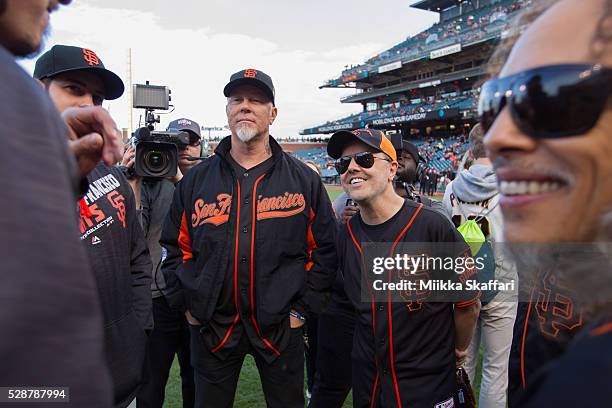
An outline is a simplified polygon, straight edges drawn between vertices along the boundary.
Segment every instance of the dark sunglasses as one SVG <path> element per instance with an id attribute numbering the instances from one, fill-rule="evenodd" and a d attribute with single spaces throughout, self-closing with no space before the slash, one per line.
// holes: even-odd
<path id="1" fill-rule="evenodd" d="M 384 160 L 390 162 L 390 160 L 386 158 L 377 157 L 371 152 L 362 152 L 352 155 L 344 156 L 337 159 L 334 164 L 338 174 L 342 175 L 347 171 L 352 159 L 354 159 L 356 164 L 361 167 L 367 169 L 371 168 L 374 164 L 376 158 L 377 159 Z"/>
<path id="2" fill-rule="evenodd" d="M 489 130 L 504 107 L 508 106 L 512 118 L 518 129 L 526 135 L 536 139 L 563 138 L 588 133 L 598 121 L 607 104 L 612 88 L 612 69 L 598 65 L 576 64 L 565 64 L 540 67 L 523 71 L 506 77 L 489 80 L 481 88 L 478 111 L 481 124 L 485 133 Z"/>
<path id="3" fill-rule="evenodd" d="M 201 144 L 201 139 L 197 138 L 190 138 L 189 143 L 188 145 L 194 147 L 199 147 Z M 184 145 L 183 149 L 184 149 L 188 146 Z M 181 148 L 180 146 L 179 149 Z"/>

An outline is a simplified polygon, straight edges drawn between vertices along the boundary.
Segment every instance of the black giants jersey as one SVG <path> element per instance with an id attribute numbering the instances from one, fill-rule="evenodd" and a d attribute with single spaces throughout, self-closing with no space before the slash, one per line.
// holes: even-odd
<path id="1" fill-rule="evenodd" d="M 561 356 L 548 364 L 531 377 L 526 389 L 522 394 L 517 406 L 529 408 L 544 407 L 599 407 L 610 406 L 612 401 L 612 388 L 610 384 L 612 377 L 612 320 L 612 315 L 609 311 L 594 319 L 579 331 Z"/>
<path id="2" fill-rule="evenodd" d="M 512 345 L 510 354 L 508 374 L 509 375 L 508 404 L 511 408 L 521 406 L 519 402 L 524 391 L 530 384 L 531 380 L 538 371 L 563 353 L 578 331 L 585 326 L 586 318 L 583 308 L 574 301 L 574 294 L 568 289 L 555 284 L 555 276 L 551 273 L 545 273 L 536 283 L 531 291 L 529 303 L 523 302 L 519 303 L 514 328 Z"/>
<path id="3" fill-rule="evenodd" d="M 462 294 L 464 300 L 455 304 L 448 302 L 427 302 L 427 293 L 419 293 L 419 300 L 403 302 L 376 302 L 372 296 L 371 301 L 362 300 L 362 270 L 364 253 L 362 249 L 365 243 L 378 242 L 394 243 L 391 252 L 393 256 L 397 244 L 415 242 L 435 243 L 439 242 L 456 243 L 461 250 L 456 256 L 464 257 L 470 250 L 462 238 L 444 216 L 420 204 L 407 199 L 399 212 L 386 222 L 377 226 L 368 226 L 362 220 L 360 215 L 352 218 L 348 224 L 340 229 L 338 246 L 340 269 L 344 272 L 345 290 L 358 312 L 353 347 L 353 396 L 356 407 L 379 407 L 382 403 L 386 407 L 441 407 L 446 408 L 453 407 L 453 396 L 456 391 L 455 368 L 454 320 L 453 307 L 467 307 L 478 301 L 479 292 L 466 292 Z M 406 295 L 411 299 L 415 293 Z"/>

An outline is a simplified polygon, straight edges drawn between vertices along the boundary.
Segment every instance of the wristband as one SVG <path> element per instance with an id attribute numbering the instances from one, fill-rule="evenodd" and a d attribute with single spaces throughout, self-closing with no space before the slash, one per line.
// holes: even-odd
<path id="1" fill-rule="evenodd" d="M 298 313 L 294 311 L 290 311 L 290 316 L 291 316 L 299 320 L 304 321 L 306 320 L 303 316 Z"/>

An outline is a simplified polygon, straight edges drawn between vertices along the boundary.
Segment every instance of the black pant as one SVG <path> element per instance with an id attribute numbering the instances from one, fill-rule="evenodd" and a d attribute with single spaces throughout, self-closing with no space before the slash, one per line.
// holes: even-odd
<path id="1" fill-rule="evenodd" d="M 228 357 L 224 360 L 220 359 L 205 346 L 200 334 L 200 326 L 190 326 L 191 332 L 192 365 L 195 372 L 196 394 L 196 408 L 232 408 L 237 384 L 244 359 L 247 353 L 253 355 L 259 373 L 266 401 L 268 408 L 304 408 L 304 346 L 302 332 L 302 328 L 291 329 L 291 337 L 288 345 L 278 358 L 271 363 L 267 363 L 251 345 L 248 336 L 243 332 L 239 343 Z"/>
<path id="2" fill-rule="evenodd" d="M 351 369 L 352 365 L 351 356 L 355 323 L 355 315 L 353 310 L 339 307 L 332 301 L 326 311 L 319 316 L 317 363 L 317 367 L 310 405 L 309 408 L 341 408 L 352 386 L 352 376 Z"/>
<path id="3" fill-rule="evenodd" d="M 435 194 L 437 190 L 437 183 L 431 182 L 428 188 L 428 194 L 431 196 Z"/>
<path id="4" fill-rule="evenodd" d="M 421 182 L 420 184 L 420 188 L 419 190 L 420 194 L 424 195 L 427 192 L 428 188 L 428 184 L 425 182 Z"/>
<path id="5" fill-rule="evenodd" d="M 179 363 L 182 389 L 183 408 L 193 408 L 195 399 L 195 389 L 193 369 L 190 364 L 190 338 L 188 325 L 186 319 L 182 313 L 172 311 L 164 297 L 153 298 L 154 329 L 149 338 L 144 374 L 144 382 L 137 395 L 137 408 L 162 408 L 164 402 L 166 385 L 175 354 L 177 354 Z"/>
<path id="6" fill-rule="evenodd" d="M 316 369 L 318 338 L 318 316 L 313 316 L 308 319 L 306 328 L 308 343 L 305 350 L 307 381 L 307 390 L 312 394 Z"/>

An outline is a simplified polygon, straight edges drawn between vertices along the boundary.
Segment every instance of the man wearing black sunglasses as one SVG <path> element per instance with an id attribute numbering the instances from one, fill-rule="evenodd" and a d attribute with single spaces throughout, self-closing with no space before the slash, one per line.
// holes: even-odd
<path id="1" fill-rule="evenodd" d="M 564 0 L 551 5 L 549 1 L 533 5 L 529 15 L 532 23 L 516 42 L 498 77 L 483 85 L 479 106 L 483 128 L 487 131 L 485 142 L 497 174 L 501 195 L 500 204 L 505 220 L 505 237 L 512 244 L 529 243 L 533 256 L 529 258 L 524 250 L 518 260 L 537 270 L 552 270 L 546 275 L 537 274 L 529 283 L 531 291 L 519 306 L 511 352 L 509 375 L 509 406 L 593 406 L 609 403 L 611 397 L 609 383 L 611 376 L 612 319 L 609 304 L 609 264 L 603 268 L 584 268 L 592 263 L 592 257 L 584 257 L 579 263 L 574 259 L 559 267 L 564 252 L 546 258 L 546 251 L 558 251 L 559 243 L 578 242 L 584 245 L 610 239 L 610 209 L 612 205 L 612 140 L 610 136 L 612 113 L 609 108 L 612 59 L 608 23 L 612 14 L 612 0 L 596 0 L 585 2 Z M 599 271 L 604 273 L 585 288 L 585 281 Z M 525 275 L 527 270 L 519 268 L 519 274 Z"/>
<path id="2" fill-rule="evenodd" d="M 317 373 L 315 377 L 312 398 L 310 404 L 310 408 L 332 408 L 342 406 L 351 388 L 351 357 L 352 345 L 355 322 L 355 311 L 347 297 L 339 276 L 333 289 L 330 303 L 319 319 L 319 339 L 320 345 L 317 357 Z M 401 134 L 392 135 L 391 141 L 397 156 L 398 168 L 394 182 L 394 190 L 399 196 L 425 205 L 447 217 L 447 212 L 440 202 L 432 200 L 425 196 L 417 193 L 412 184 L 416 179 L 423 166 L 421 158 L 415 145 L 403 139 Z M 344 224 L 360 210 L 345 192 L 334 201 L 337 222 Z"/>
<path id="3" fill-rule="evenodd" d="M 344 189 L 359 206 L 361 211 L 340 228 L 338 243 L 339 267 L 343 274 L 345 290 L 357 313 L 352 355 L 353 399 L 355 406 L 398 406 L 427 407 L 438 406 L 453 407 L 456 389 L 455 368 L 463 363 L 480 307 L 479 293 L 467 292 L 460 302 L 455 303 L 419 301 L 419 306 L 412 308 L 408 302 L 381 302 L 374 299 L 362 301 L 362 244 L 390 242 L 440 242 L 459 243 L 462 255 L 467 249 L 465 242 L 445 217 L 437 212 L 413 201 L 402 198 L 394 190 L 393 183 L 398 167 L 396 151 L 390 141 L 380 130 L 360 129 L 352 132 L 341 131 L 334 134 L 327 145 L 328 154 L 333 158 Z"/>

